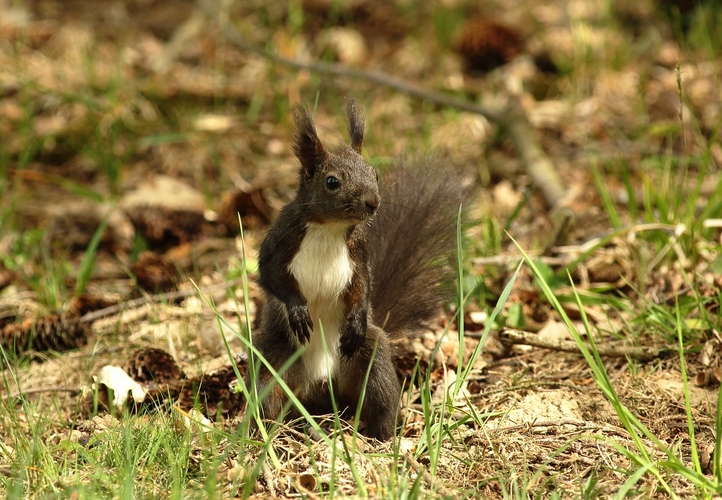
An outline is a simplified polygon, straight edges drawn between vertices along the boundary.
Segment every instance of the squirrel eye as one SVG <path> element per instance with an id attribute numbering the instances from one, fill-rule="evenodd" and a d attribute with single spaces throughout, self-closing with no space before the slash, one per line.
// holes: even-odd
<path id="1" fill-rule="evenodd" d="M 326 178 L 326 185 L 328 189 L 333 190 L 334 190 L 340 187 L 340 185 L 339 181 L 336 177 L 332 176 L 330 176 Z"/>

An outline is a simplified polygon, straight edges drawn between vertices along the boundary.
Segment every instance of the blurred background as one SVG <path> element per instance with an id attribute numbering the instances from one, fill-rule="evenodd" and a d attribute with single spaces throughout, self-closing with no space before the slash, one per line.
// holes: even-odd
<path id="1" fill-rule="evenodd" d="M 506 231 L 528 250 L 553 255 L 553 246 L 574 245 L 636 223 L 682 224 L 709 241 L 719 243 L 719 233 L 707 220 L 721 216 L 718 166 L 720 162 L 722 11 L 715 1 L 542 1 L 394 0 L 184 1 L 178 0 L 0 1 L 0 295 L 26 294 L 29 301 L 2 314 L 5 322 L 41 312 L 68 310 L 81 292 L 110 293 L 115 302 L 138 293 L 172 290 L 189 276 L 218 280 L 218 271 L 237 276 L 238 212 L 248 232 L 249 248 L 254 249 L 278 209 L 293 196 L 297 164 L 290 147 L 292 106 L 302 102 L 314 110 L 320 136 L 329 145 L 345 140 L 344 107 L 353 96 L 366 111 L 366 158 L 381 169 L 397 155 L 433 155 L 463 167 L 481 188 L 471 211 L 475 222 L 469 231 L 469 289 L 497 291 L 507 272 L 472 260 L 515 251 Z M 689 270 L 695 263 L 666 248 L 667 234 L 651 232 L 619 252 L 625 255 L 592 269 L 588 280 L 647 290 L 659 265 L 676 260 Z M 563 198 L 548 199 L 503 118 L 511 103 L 519 106 L 529 127 L 528 139 L 549 159 Z M 492 117 L 438 102 L 438 94 L 495 111 Z M 436 93 L 428 98 L 389 87 L 388 79 Z M 560 225 L 551 208 L 568 208 L 573 217 Z"/>

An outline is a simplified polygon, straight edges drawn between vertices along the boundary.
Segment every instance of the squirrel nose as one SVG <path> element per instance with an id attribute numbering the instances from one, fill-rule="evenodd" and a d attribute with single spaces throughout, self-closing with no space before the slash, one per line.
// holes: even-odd
<path id="1" fill-rule="evenodd" d="M 365 202 L 366 206 L 371 214 L 372 213 L 379 207 L 380 203 L 380 198 L 377 194 L 377 196 L 371 197 L 366 199 Z"/>

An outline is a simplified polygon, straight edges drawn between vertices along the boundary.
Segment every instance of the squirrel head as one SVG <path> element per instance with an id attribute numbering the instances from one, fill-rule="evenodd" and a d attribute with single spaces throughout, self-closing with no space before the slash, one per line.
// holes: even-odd
<path id="1" fill-rule="evenodd" d="M 293 113 L 296 129 L 293 147 L 295 154 L 301 163 L 300 180 L 297 199 L 308 212 L 310 221 L 318 223 L 337 222 L 353 225 L 366 221 L 375 214 L 380 204 L 378 184 L 378 172 L 361 157 L 364 132 L 363 112 L 358 111 L 353 99 L 349 104 L 347 112 L 349 133 L 351 141 L 350 145 L 331 150 L 325 148 L 318 137 L 312 118 L 307 108 L 298 106 Z"/>

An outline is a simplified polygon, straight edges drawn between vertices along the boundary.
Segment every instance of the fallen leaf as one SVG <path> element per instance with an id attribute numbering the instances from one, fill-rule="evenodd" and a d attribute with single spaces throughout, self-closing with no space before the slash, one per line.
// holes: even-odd
<path id="1" fill-rule="evenodd" d="M 546 323 L 538 332 L 538 336 L 540 339 L 551 340 L 570 340 L 571 336 L 566 325 L 560 322 L 550 319 Z"/>
<path id="2" fill-rule="evenodd" d="M 122 368 L 111 365 L 105 365 L 94 379 L 94 389 L 96 388 L 100 391 L 102 386 L 113 391 L 113 398 L 112 402 L 115 407 L 119 409 L 123 407 L 128 399 L 128 393 L 130 392 L 134 402 L 139 403 L 145 399 L 146 392 L 141 385 L 130 377 Z"/>
<path id="3" fill-rule="evenodd" d="M 195 119 L 193 123 L 194 128 L 199 131 L 216 132 L 224 132 L 231 128 L 233 124 L 233 119 L 230 117 L 222 115 L 210 114 L 203 115 Z"/>

